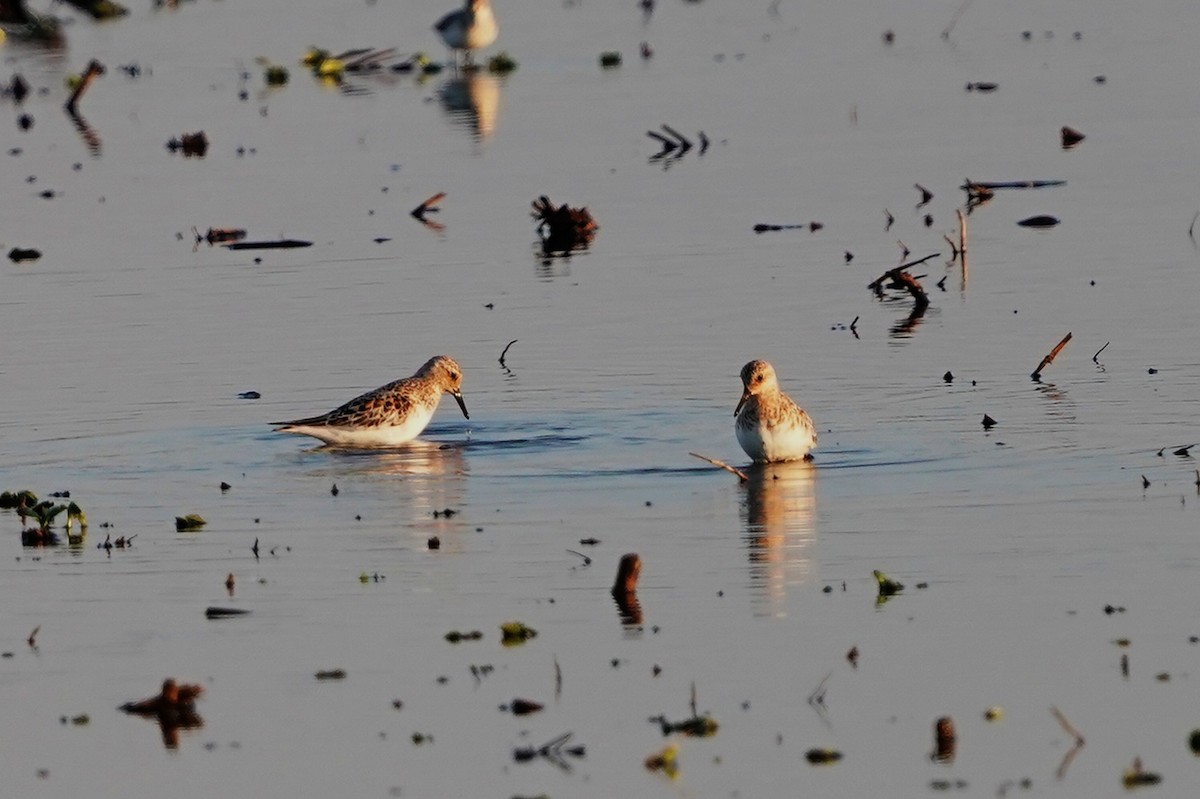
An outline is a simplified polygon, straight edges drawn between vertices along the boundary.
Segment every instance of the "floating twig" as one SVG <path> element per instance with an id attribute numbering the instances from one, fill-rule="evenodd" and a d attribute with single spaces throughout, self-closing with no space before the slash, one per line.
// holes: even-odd
<path id="1" fill-rule="evenodd" d="M 312 246 L 313 242 L 309 241 L 292 239 L 279 239 L 281 240 L 258 241 L 240 241 L 229 243 L 223 245 L 226 249 L 234 250 L 292 249 L 295 248 L 303 248 Z"/>
<path id="2" fill-rule="evenodd" d="M 967 228 L 965 216 L 960 209 L 956 209 L 956 213 L 959 221 L 959 232 L 960 236 L 959 240 L 958 253 L 962 260 L 964 269 L 966 265 L 967 243 Z"/>
<path id="3" fill-rule="evenodd" d="M 1067 180 L 1051 180 L 992 181 L 976 181 L 966 180 L 961 188 L 970 193 L 977 190 L 993 191 L 1000 189 L 1028 189 L 1063 186 L 1067 185 Z"/>
<path id="4" fill-rule="evenodd" d="M 437 204 L 446 197 L 446 192 L 438 192 L 424 201 L 411 211 L 410 215 L 425 225 L 435 230 L 442 230 L 445 226 L 442 224 L 426 218 L 426 214 L 435 213 L 441 211 Z"/>
<path id="5" fill-rule="evenodd" d="M 1072 338 L 1072 333 L 1068 332 L 1064 338 L 1042 359 L 1038 366 L 1031 374 L 1031 377 L 1034 381 L 1040 379 L 1041 373 L 1044 368 L 1051 364 L 1059 353 Z"/>
<path id="6" fill-rule="evenodd" d="M 1050 711 L 1055 718 L 1066 732 L 1074 738 L 1075 746 L 1080 747 L 1085 744 L 1085 739 L 1081 732 L 1075 727 L 1071 723 L 1059 709 L 1055 706 L 1051 706 Z"/>
<path id="7" fill-rule="evenodd" d="M 1198 219 L 1200 219 L 1200 211 L 1197 211 L 1189 227 L 1188 232 L 1189 237 L 1193 242 L 1193 244 L 1197 244 L 1194 236 L 1194 231 L 1195 225 Z"/>
<path id="8" fill-rule="evenodd" d="M 518 340 L 512 340 L 506 345 L 501 354 L 498 360 L 502 367 L 506 365 L 505 361 L 506 355 L 509 349 L 513 344 L 517 343 Z"/>
<path id="9" fill-rule="evenodd" d="M 806 227 L 804 223 L 790 224 L 780 224 L 758 223 L 753 226 L 753 231 L 756 233 L 781 231 L 786 230 L 802 229 Z"/>
<path id="10" fill-rule="evenodd" d="M 1106 344 L 1101 347 L 1092 357 L 1093 362 L 1098 364 L 1098 356 L 1108 347 L 1111 342 L 1106 342 Z"/>
<path id="11" fill-rule="evenodd" d="M 37 649 L 37 644 L 36 639 L 38 634 L 40 630 L 40 624 L 33 629 L 33 630 L 29 636 L 27 642 L 30 648 L 36 651 Z"/>
<path id="12" fill-rule="evenodd" d="M 859 320 L 859 316 L 856 316 L 849 326 L 850 330 L 856 339 L 860 338 L 857 331 L 857 323 Z"/>
<path id="13" fill-rule="evenodd" d="M 1037 228 L 1047 228 L 1056 226 L 1061 223 L 1058 218 L 1051 215 L 1036 215 L 1017 221 L 1018 226 Z"/>
<path id="14" fill-rule="evenodd" d="M 689 455 L 700 459 L 720 468 L 724 469 L 737 476 L 741 482 L 746 482 L 749 478 L 744 472 L 722 461 L 710 458 L 694 452 L 689 452 Z"/>
<path id="15" fill-rule="evenodd" d="M 921 194 L 921 200 L 916 207 L 919 208 L 929 203 L 934 197 L 933 193 L 920 184 L 914 184 L 914 186 Z"/>
<path id="16" fill-rule="evenodd" d="M 1060 133 L 1062 149 L 1069 150 L 1073 148 L 1087 137 L 1079 131 L 1068 126 L 1062 126 Z"/>
<path id="17" fill-rule="evenodd" d="M 88 64 L 77 85 L 65 105 L 67 112 L 72 115 L 77 115 L 77 104 L 96 76 L 104 74 L 105 68 L 98 60 L 92 59 Z"/>
<path id="18" fill-rule="evenodd" d="M 885 211 L 884 211 L 886 218 L 885 232 L 889 231 L 895 220 L 894 217 L 889 210 L 885 208 Z"/>

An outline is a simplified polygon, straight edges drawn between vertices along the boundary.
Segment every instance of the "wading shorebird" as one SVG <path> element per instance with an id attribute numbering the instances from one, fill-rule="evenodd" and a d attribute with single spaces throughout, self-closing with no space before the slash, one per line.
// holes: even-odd
<path id="1" fill-rule="evenodd" d="M 472 51 L 488 47 L 496 40 L 499 28 L 489 0 L 465 0 L 462 8 L 448 13 L 433 26 L 447 47 L 464 52 L 466 65 L 472 64 Z"/>
<path id="2" fill-rule="evenodd" d="M 314 437 L 329 445 L 347 447 L 388 447 L 402 444 L 417 437 L 429 423 L 444 392 L 452 394 L 466 418 L 470 419 L 461 392 L 462 370 L 454 360 L 447 356 L 435 356 L 421 366 L 413 376 L 397 380 L 355 398 L 328 413 L 313 417 L 284 422 L 272 422 L 278 432 L 302 434 Z"/>
<path id="3" fill-rule="evenodd" d="M 768 361 L 752 360 L 743 367 L 740 374 L 744 389 L 735 411 L 735 431 L 739 444 L 755 463 L 768 463 L 807 459 L 817 439 L 813 423 L 809 415 L 779 388 L 774 368 Z"/>

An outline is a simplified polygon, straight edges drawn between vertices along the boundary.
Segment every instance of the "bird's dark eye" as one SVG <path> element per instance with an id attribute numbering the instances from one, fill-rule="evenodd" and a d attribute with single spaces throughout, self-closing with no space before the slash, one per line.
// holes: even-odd
<path id="1" fill-rule="evenodd" d="M 459 379 L 459 375 L 455 372 L 451 372 L 450 375 L 451 380 L 457 380 Z"/>

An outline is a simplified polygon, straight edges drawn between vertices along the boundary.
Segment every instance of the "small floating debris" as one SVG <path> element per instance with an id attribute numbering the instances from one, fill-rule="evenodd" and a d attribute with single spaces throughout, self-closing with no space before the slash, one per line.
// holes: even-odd
<path id="1" fill-rule="evenodd" d="M 1000 706 L 991 706 L 984 711 L 984 719 L 990 722 L 997 722 L 1003 719 L 1004 711 Z"/>
<path id="2" fill-rule="evenodd" d="M 481 640 L 483 637 L 483 633 L 477 630 L 473 631 L 465 632 L 455 630 L 445 634 L 444 638 L 449 642 L 455 644 L 465 641 L 470 641 Z"/>
<path id="3" fill-rule="evenodd" d="M 173 678 L 166 678 L 159 694 L 146 699 L 124 703 L 118 708 L 126 713 L 147 716 L 172 717 L 179 719 L 188 716 L 195 716 L 194 704 L 204 691 L 203 686 L 197 684 L 177 683 Z"/>
<path id="4" fill-rule="evenodd" d="M 181 152 L 186 157 L 197 157 L 202 158 L 206 155 L 209 145 L 209 140 L 203 130 L 192 133 L 186 133 L 178 137 L 172 137 L 166 144 L 167 149 L 172 153 Z"/>
<path id="5" fill-rule="evenodd" d="M 1047 228 L 1057 226 L 1061 221 L 1056 217 L 1048 215 L 1035 215 L 1016 222 L 1019 226 L 1037 228 Z"/>
<path id="6" fill-rule="evenodd" d="M 951 717 L 943 716 L 936 720 L 934 729 L 935 735 L 935 749 L 931 757 L 938 762 L 948 762 L 954 759 L 956 752 L 956 733 L 954 723 Z"/>
<path id="7" fill-rule="evenodd" d="M 1162 783 L 1162 778 L 1159 774 L 1145 770 L 1140 757 L 1136 757 L 1130 767 L 1123 772 L 1122 777 L 1122 784 L 1128 789 L 1143 786 L 1156 785 Z"/>
<path id="8" fill-rule="evenodd" d="M 203 242 L 207 242 L 210 246 L 216 244 L 222 244 L 241 240 L 245 238 L 247 234 L 246 230 L 241 228 L 219 228 L 209 227 L 205 233 L 202 235 L 194 225 L 192 231 L 197 245 Z"/>
<path id="9" fill-rule="evenodd" d="M 603 51 L 599 57 L 599 63 L 602 68 L 609 69 L 620 66 L 622 62 L 622 57 L 619 51 Z"/>
<path id="10" fill-rule="evenodd" d="M 1189 748 L 1193 753 L 1195 755 L 1200 756 L 1200 727 L 1192 731 L 1189 736 L 1188 743 Z"/>
<path id="11" fill-rule="evenodd" d="M 253 390 L 249 390 L 238 394 L 238 398 L 242 399 L 251 400 L 256 400 L 261 398 L 261 393 L 257 391 Z"/>
<path id="12" fill-rule="evenodd" d="M 709 737 L 715 735 L 719 729 L 719 725 L 715 719 L 707 715 L 699 715 L 677 722 L 671 722 L 662 715 L 649 718 L 651 722 L 659 724 L 664 736 L 677 733 L 693 737 Z"/>
<path id="13" fill-rule="evenodd" d="M 33 260 L 38 260 L 42 255 L 41 251 L 31 248 L 24 248 L 14 247 L 6 254 L 10 260 L 16 263 Z"/>
<path id="14" fill-rule="evenodd" d="M 891 579 L 880 570 L 874 570 L 873 573 L 878 585 L 878 595 L 881 597 L 891 597 L 901 592 L 904 588 L 903 584 Z"/>
<path id="15" fill-rule="evenodd" d="M 566 204 L 556 207 L 545 194 L 532 203 L 532 216 L 537 222 L 537 231 L 541 241 L 544 254 L 548 256 L 555 253 L 566 255 L 575 250 L 588 249 L 599 228 L 587 207 L 572 208 Z"/>
<path id="16" fill-rule="evenodd" d="M 345 670 L 339 668 L 337 669 L 317 671 L 314 676 L 319 681 L 325 681 L 342 680 L 346 678 L 347 674 Z"/>
<path id="17" fill-rule="evenodd" d="M 975 82 L 968 82 L 965 88 L 967 92 L 991 93 L 996 91 L 998 88 L 998 84 L 994 82 L 982 81 Z"/>
<path id="18" fill-rule="evenodd" d="M 565 771 L 570 771 L 570 763 L 566 760 L 567 756 L 581 758 L 586 755 L 586 747 L 579 745 L 566 747 L 573 736 L 573 732 L 567 732 L 553 739 L 540 747 L 521 747 L 513 750 L 513 760 L 519 763 L 526 763 L 538 757 L 545 758 Z"/>
<path id="19" fill-rule="evenodd" d="M 835 749 L 827 748 L 811 748 L 805 754 L 805 758 L 810 764 L 817 765 L 822 765 L 836 763 L 843 758 L 843 753 Z"/>
<path id="20" fill-rule="evenodd" d="M 252 612 L 249 610 L 234 608 L 211 606 L 206 608 L 205 615 L 207 619 L 218 619 L 238 617 L 248 615 Z"/>
<path id="21" fill-rule="evenodd" d="M 502 51 L 489 59 L 487 63 L 487 69 L 489 73 L 496 74 L 505 75 L 514 71 L 519 67 L 518 63 L 507 51 Z"/>
<path id="22" fill-rule="evenodd" d="M 806 227 L 805 223 L 787 224 L 758 223 L 753 226 L 753 230 L 756 234 L 760 234 L 764 232 L 775 232 L 787 230 L 800 230 Z M 816 232 L 825 226 L 819 222 L 810 222 L 807 226 L 811 232 Z"/>
<path id="23" fill-rule="evenodd" d="M 511 621 L 500 625 L 502 636 L 502 644 L 506 646 L 514 646 L 525 643 L 524 642 L 537 636 L 537 631 L 518 621 Z"/>
<path id="24" fill-rule="evenodd" d="M 178 532 L 186 532 L 199 530 L 207 523 L 200 515 L 192 513 L 182 517 L 175 517 L 175 524 Z"/>
<path id="25" fill-rule="evenodd" d="M 1061 127 L 1061 143 L 1064 150 L 1072 149 L 1087 137 L 1079 131 L 1068 126 Z"/>
<path id="26" fill-rule="evenodd" d="M 291 249 L 296 248 L 302 248 L 312 246 L 313 242 L 309 241 L 293 239 L 280 239 L 278 240 L 250 241 L 241 241 L 223 244 L 226 249 L 233 250 Z"/>
<path id="27" fill-rule="evenodd" d="M 989 415 L 985 413 L 982 420 L 982 425 L 985 430 L 989 430 L 997 424 L 997 420 L 996 420 Z"/>
<path id="28" fill-rule="evenodd" d="M 515 698 L 507 707 L 508 711 L 515 715 L 527 715 L 538 712 L 544 709 L 544 705 L 535 701 L 521 698 Z"/>
<path id="29" fill-rule="evenodd" d="M 929 203 L 934 197 L 933 193 L 920 184 L 914 184 L 914 186 L 921 194 L 921 200 L 916 207 L 919 208 Z"/>
<path id="30" fill-rule="evenodd" d="M 670 744 L 658 752 L 647 757 L 644 762 L 644 767 L 648 770 L 654 772 L 660 771 L 672 779 L 676 778 L 679 772 L 678 755 L 679 748 L 677 744 Z"/>

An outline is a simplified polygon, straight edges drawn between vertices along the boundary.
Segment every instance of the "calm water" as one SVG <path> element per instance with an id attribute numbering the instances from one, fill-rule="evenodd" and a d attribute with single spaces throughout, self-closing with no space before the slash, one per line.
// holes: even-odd
<path id="1" fill-rule="evenodd" d="M 69 490 L 92 522 L 84 548 L 22 549 L 17 518 L 0 513 L 10 556 L 0 570 L 0 687 L 6 796 L 193 796 L 732 796 L 930 794 L 932 780 L 964 781 L 954 795 L 986 796 L 1027 777 L 1036 795 L 1113 796 L 1135 755 L 1165 779 L 1155 796 L 1192 796 L 1200 768 L 1185 742 L 1200 717 L 1190 674 L 1199 655 L 1196 461 L 1170 452 L 1197 441 L 1199 251 L 1187 232 L 1196 210 L 1198 15 L 1188 2 L 972 3 L 941 39 L 961 3 L 764 3 L 660 1 L 648 22 L 634 3 L 498 3 L 503 48 L 521 63 L 508 78 L 383 75 L 323 86 L 296 63 L 309 45 L 443 52 L 429 27 L 447 3 L 330 4 L 201 0 L 103 25 L 74 20 L 61 50 L 6 41 L 2 80 L 18 71 L 47 94 L 0 104 L 2 245 L 41 248 L 40 261 L 0 266 L 0 489 Z M 443 352 L 463 363 L 469 423 L 447 402 L 417 447 L 390 453 L 336 453 L 269 432 L 268 421 L 322 412 Z M 742 363 L 767 357 L 822 430 L 817 462 L 755 471 L 745 486 L 687 452 L 745 463 L 731 431 Z M 591 252 L 546 263 L 537 257 L 529 204 L 538 195 L 591 208 L 602 227 Z M 167 751 L 155 724 L 116 712 L 117 704 L 152 694 L 164 676 L 204 683 L 203 724 Z M 681 739 L 679 778 L 646 773 L 641 761 L 667 743 L 649 716 L 688 717 L 691 686 L 722 726 L 714 739 Z M 1066 179 L 1064 187 L 1002 193 L 969 216 L 969 269 L 948 261 L 964 180 Z M 191 246 L 191 227 L 247 227 L 252 238 L 305 237 L 311 249 L 252 253 Z M 904 295 L 876 298 L 865 285 L 897 263 L 907 245 L 933 302 L 920 320 Z M 625 626 L 607 590 L 622 552 L 641 554 L 643 626 Z M 100 146 L 95 154 L 62 111 L 64 78 L 96 57 L 109 67 L 79 105 Z M 660 160 L 646 131 L 664 124 L 712 139 L 709 151 Z M 511 752 L 571 731 L 587 758 L 515 764 Z M 955 718 L 960 752 L 951 766 L 930 763 L 935 718 Z M 213 144 L 202 161 L 167 153 L 168 138 L 203 128 Z M 1058 705 L 1088 739 L 1060 779 L 1071 740 L 1047 710 Z M 498 625 L 516 618 L 540 631 L 526 646 L 501 648 Z M 441 190 L 440 231 L 420 226 L 407 211 Z M 286 88 L 265 89 L 257 56 L 291 68 Z M 1037 384 L 1028 373 L 1068 330 L 1075 337 Z M 877 608 L 873 568 L 910 586 Z M 518 696 L 547 703 L 544 712 L 518 719 L 497 709 Z M 845 752 L 841 764 L 813 769 L 802 753 L 826 745 Z M 209 521 L 201 533 L 176 534 L 172 517 L 197 512 Z M 1063 224 L 1042 233 L 1015 225 L 1031 214 L 1055 214 Z M 205 621 L 209 604 L 252 609 L 240 620 Z M 753 224 L 816 222 L 825 228 L 753 234 Z M 125 551 L 95 549 L 106 533 L 138 537 Z M 1073 152 L 1058 147 L 1063 124 L 1088 134 Z M 596 58 L 607 49 L 625 54 L 621 68 L 602 72 Z M 449 645 L 444 633 L 481 629 L 484 641 Z M 805 701 L 827 675 L 824 717 Z M 993 95 L 963 91 L 973 80 L 999 83 Z M 315 671 L 345 668 L 345 681 L 317 682 Z"/>

